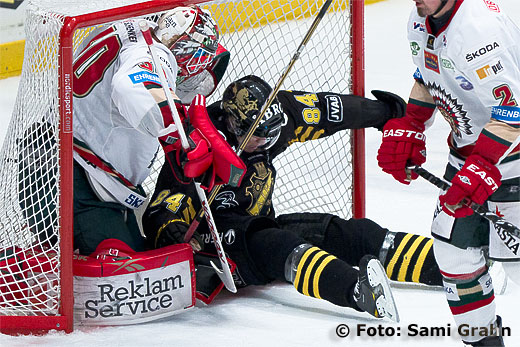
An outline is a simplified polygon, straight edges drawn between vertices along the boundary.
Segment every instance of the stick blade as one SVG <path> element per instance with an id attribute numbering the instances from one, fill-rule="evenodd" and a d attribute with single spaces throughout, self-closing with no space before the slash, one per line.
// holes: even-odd
<path id="1" fill-rule="evenodd" d="M 213 268 L 214 269 L 226 288 L 228 290 L 233 293 L 237 293 L 237 289 L 234 282 L 232 278 L 229 274 L 231 273 L 229 272 L 223 271 L 220 269 L 211 261 L 210 263 Z"/>

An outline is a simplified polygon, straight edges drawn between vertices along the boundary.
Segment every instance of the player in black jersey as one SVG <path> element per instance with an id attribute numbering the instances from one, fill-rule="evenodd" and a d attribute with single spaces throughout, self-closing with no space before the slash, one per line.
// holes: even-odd
<path id="1" fill-rule="evenodd" d="M 400 97 L 384 91 L 372 91 L 378 100 L 371 100 L 360 96 L 321 92 L 280 91 L 240 156 L 248 169 L 239 187 L 223 187 L 211 206 L 218 230 L 222 233 L 225 252 L 238 265 L 234 275 L 237 287 L 265 284 L 274 280 L 286 280 L 293 283 L 300 293 L 370 313 L 377 317 L 387 316 L 395 320 L 397 315 L 385 273 L 393 280 L 422 283 L 432 285 L 442 285 L 441 276 L 433 258 L 431 239 L 422 236 L 386 230 L 369 219 L 343 219 L 335 215 L 322 213 L 295 213 L 277 216 L 272 205 L 272 194 L 277 173 L 272 160 L 295 141 L 303 141 L 299 134 L 312 131 L 308 139 L 329 136 L 340 130 L 373 127 L 381 129 L 388 119 L 404 116 L 406 104 Z M 178 157 L 170 156 L 162 167 L 152 199 L 143 217 L 143 224 L 150 248 L 157 248 L 181 242 L 200 205 L 193 185 L 183 181 Z M 271 87 L 259 77 L 248 76 L 231 83 L 226 89 L 222 99 L 206 108 L 215 126 L 232 146 L 237 147 L 271 92 Z M 206 253 L 215 250 L 204 219 L 193 237 Z M 332 121 L 328 114 L 327 102 L 331 99 L 339 100 L 342 107 L 342 122 Z M 306 117 L 312 109 L 318 110 L 322 116 L 314 121 L 310 130 Z M 202 271 L 197 269 L 197 291 L 204 291 L 205 284 L 201 282 Z M 262 190 L 262 194 L 250 194 L 253 188 Z M 376 258 L 385 266 L 384 270 Z M 359 266 L 359 271 L 352 266 Z"/>

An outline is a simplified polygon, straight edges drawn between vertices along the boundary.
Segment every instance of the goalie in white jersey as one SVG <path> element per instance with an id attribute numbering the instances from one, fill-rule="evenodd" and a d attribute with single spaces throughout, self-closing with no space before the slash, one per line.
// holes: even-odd
<path id="1" fill-rule="evenodd" d="M 140 234 L 133 210 L 140 207 L 147 197 L 141 185 L 148 175 L 162 143 L 164 150 L 180 150 L 176 129 L 158 75 L 165 72 L 172 94 L 179 87 L 182 103 L 189 104 L 193 96 L 198 93 L 208 95 L 213 91 L 220 77 L 217 71 L 224 71 L 230 56 L 218 43 L 219 35 L 217 26 L 208 12 L 196 7 L 177 7 L 160 17 L 157 24 L 150 22 L 156 40 L 155 49 L 162 63 L 160 67 L 154 65 L 147 45 L 139 28 L 137 20 L 127 20 L 97 29 L 78 50 L 74 63 L 74 246 L 81 254 L 90 255 L 102 240 L 113 238 L 123 241 L 136 251 L 143 251 L 143 239 Z M 187 124 L 193 150 L 187 154 L 183 167 L 186 177 L 199 177 L 213 164 L 215 144 L 221 149 L 218 136 L 206 136 L 211 129 L 194 129 Z M 228 159 L 240 166 L 240 161 L 228 145 L 229 151 L 218 155 L 229 155 Z M 215 172 L 226 183 L 231 172 Z M 177 108 L 181 117 L 186 116 L 185 110 L 179 101 Z M 190 118 L 204 116 L 190 114 Z M 227 144 L 222 138 L 222 144 Z"/>
<path id="2" fill-rule="evenodd" d="M 496 228 L 461 202 L 465 199 L 482 204 L 514 224 L 520 225 L 520 74 L 520 30 L 503 12 L 499 3 L 494 0 L 415 0 L 416 9 L 412 11 L 408 24 L 408 36 L 413 59 L 417 69 L 405 117 L 391 120 L 385 125 L 382 143 L 378 153 L 379 166 L 401 183 L 407 184 L 418 175 L 406 171 L 407 164 L 422 165 L 426 159 L 424 130 L 431 122 L 436 108 L 451 126 L 448 142 L 450 152 L 444 178 L 451 181 L 452 186 L 440 195 L 432 226 L 432 233 L 435 238 L 434 248 L 437 262 L 443 274 L 448 303 L 457 324 L 477 328 L 475 335 L 463 336 L 464 341 L 474 346 L 503 346 L 503 338 L 492 329 L 501 325 L 500 317 L 496 316 L 493 287 L 486 263 L 484 251 L 488 249 L 490 259 L 502 261 L 509 276 L 518 281 L 520 270 L 520 239 Z"/>

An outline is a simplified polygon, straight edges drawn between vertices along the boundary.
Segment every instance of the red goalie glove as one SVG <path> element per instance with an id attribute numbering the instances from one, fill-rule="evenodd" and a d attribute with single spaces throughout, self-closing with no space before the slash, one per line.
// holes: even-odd
<path id="1" fill-rule="evenodd" d="M 184 117 L 183 113 L 179 112 L 181 116 L 189 145 L 189 149 L 185 150 L 182 147 L 181 141 L 177 131 L 160 138 L 160 141 L 166 154 L 174 152 L 176 162 L 182 171 L 177 170 L 176 175 L 180 181 L 184 181 L 201 176 L 209 169 L 213 161 L 213 154 L 211 150 L 211 145 L 203 135 L 199 129 L 193 127 Z"/>
<path id="2" fill-rule="evenodd" d="M 188 137 L 188 141 L 190 145 L 190 150 L 186 154 L 187 161 L 185 161 L 183 167 L 185 176 L 191 178 L 195 178 L 204 174 L 210 167 L 213 161 L 213 154 L 210 150 L 210 145 L 207 139 L 202 134 L 199 129 L 192 129 Z"/>
<path id="3" fill-rule="evenodd" d="M 443 209 L 446 213 L 457 218 L 462 218 L 470 215 L 474 212 L 470 207 L 464 206 L 463 202 L 467 199 L 480 205 L 484 203 L 490 195 L 496 191 L 501 183 L 501 174 L 495 166 L 479 155 L 473 154 L 468 157 L 462 169 L 458 172 L 452 180 L 452 185 L 444 195 L 440 196 L 440 202 Z"/>
<path id="4" fill-rule="evenodd" d="M 202 187 L 207 190 L 211 190 L 214 185 L 219 184 L 227 184 L 234 187 L 239 186 L 246 171 L 246 167 L 242 160 L 237 155 L 221 134 L 220 134 L 211 121 L 207 112 L 204 95 L 197 95 L 192 102 L 189 111 L 190 121 L 195 128 L 200 130 L 202 134 L 211 145 L 213 155 L 212 170 L 207 172 L 204 178 Z"/>
<path id="5" fill-rule="evenodd" d="M 161 138 L 161 142 L 170 164 L 173 173 L 180 182 L 188 183 L 194 178 L 201 181 L 201 187 L 206 190 L 211 190 L 215 184 L 228 184 L 235 187 L 239 185 L 246 170 L 245 165 L 214 126 L 207 113 L 204 96 L 198 94 L 193 100 L 188 112 L 188 122 L 184 121 L 190 149 L 185 153 L 181 146 L 177 133 Z"/>
<path id="6" fill-rule="evenodd" d="M 414 172 L 408 173 L 405 167 L 410 164 L 420 165 L 424 163 L 426 159 L 426 153 L 424 129 L 424 125 L 420 122 L 410 118 L 409 117 L 391 119 L 384 125 L 382 142 L 377 155 L 378 164 L 384 172 L 391 174 L 396 180 L 404 184 L 409 184 L 411 180 L 415 179 L 419 176 Z"/>

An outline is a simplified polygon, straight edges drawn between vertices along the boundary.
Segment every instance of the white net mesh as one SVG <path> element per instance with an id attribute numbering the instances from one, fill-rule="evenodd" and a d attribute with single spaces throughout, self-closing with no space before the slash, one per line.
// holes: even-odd
<path id="1" fill-rule="evenodd" d="M 57 315 L 60 304 L 60 233 L 73 233 L 60 227 L 60 189 L 72 189 L 60 186 L 59 157 L 60 151 L 72 149 L 60 148 L 60 123 L 58 84 L 60 75 L 58 55 L 59 33 L 65 16 L 73 16 L 138 3 L 145 1 L 67 0 L 32 0 L 27 9 L 25 59 L 14 112 L 1 153 L 0 188 L 3 203 L 0 207 L 0 315 Z M 307 1 L 228 1 L 212 1 L 205 4 L 217 20 L 222 34 L 221 44 L 231 52 L 230 64 L 222 82 L 208 102 L 216 101 L 230 82 L 247 74 L 254 74 L 262 77 L 274 86 L 291 59 L 323 2 Z M 350 132 L 344 131 L 329 138 L 294 144 L 275 161 L 278 171 L 274 201 L 275 210 L 279 213 L 302 211 L 327 212 L 349 217 L 352 213 L 352 158 L 350 150 Z M 330 91 L 347 93 L 351 91 L 350 70 L 351 59 L 349 33 L 350 24 L 347 0 L 336 0 L 308 44 L 281 89 L 316 91 Z M 74 49 L 87 37 L 92 28 L 80 28 L 74 35 Z M 154 167 L 153 173 L 144 185 L 148 192 L 153 191 L 154 182 L 162 161 L 161 157 Z"/>
<path id="2" fill-rule="evenodd" d="M 1 284 L 0 312 L 4 314 L 27 315 L 39 315 L 54 314 L 58 313 L 60 292 L 59 279 L 59 251 L 58 242 L 60 237 L 58 221 L 60 204 L 58 190 L 59 176 L 58 167 L 59 139 L 57 130 L 59 126 L 58 99 L 58 60 L 57 35 L 63 23 L 60 16 L 41 12 L 38 17 L 29 12 L 25 26 L 27 36 L 23 71 L 13 115 L 0 156 L 2 167 L 0 171 L 0 182 L 3 204 L 0 210 L 0 258 Z M 29 264 L 30 253 L 41 254 L 42 267 L 36 268 Z M 41 247 L 50 247 L 50 251 L 42 252 Z M 35 11 L 34 6 L 28 11 Z"/>
<path id="3" fill-rule="evenodd" d="M 274 161 L 278 171 L 273 200 L 276 213 L 303 212 L 324 212 L 335 213 L 344 217 L 351 217 L 352 176 L 349 136 L 350 131 L 344 131 L 327 139 L 294 144 Z M 254 74 L 260 76 L 274 86 L 294 54 L 319 10 L 322 2 L 308 1 L 300 1 L 300 7 L 290 7 L 293 3 L 282 5 L 283 10 L 275 6 L 280 2 L 274 1 L 259 16 L 249 15 L 245 21 L 236 22 L 223 27 L 224 34 L 222 40 L 224 46 L 231 51 L 232 57 L 228 71 L 213 98 L 220 96 L 227 85 L 232 81 L 247 74 Z M 332 10 L 323 19 L 280 89 L 312 91 L 330 91 L 346 93 L 350 91 L 350 45 L 349 36 L 350 20 L 347 1 L 335 1 L 331 6 Z M 244 17 L 243 12 L 253 11 L 236 1 L 221 12 L 223 17 Z M 265 18 L 271 16 L 275 18 L 274 22 L 266 27 L 261 25 Z"/>
<path id="4" fill-rule="evenodd" d="M 213 1 L 208 8 L 219 23 L 222 45 L 231 52 L 231 61 L 222 81 L 212 96 L 208 98 L 208 104 L 218 100 L 229 83 L 248 74 L 258 75 L 274 86 L 289 63 L 319 10 L 322 2 L 300 0 L 298 6 L 292 6 L 296 2 L 273 1 L 260 9 L 248 1 Z M 342 131 L 328 138 L 294 144 L 274 161 L 278 174 L 273 199 L 274 208 L 279 213 L 304 212 L 326 212 L 348 217 L 352 216 L 352 160 L 350 142 L 350 131 Z M 335 0 L 331 7 L 282 85 L 282 90 L 327 91 L 346 93 L 351 92 L 351 66 L 349 30 L 351 25 L 347 1 Z M 146 190 L 153 190 L 154 183 L 160 164 L 155 163 L 154 173 L 145 184 Z M 230 22 L 229 18 L 241 18 Z"/>

